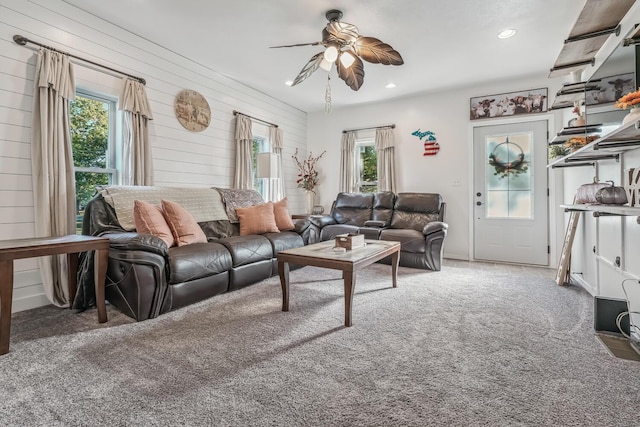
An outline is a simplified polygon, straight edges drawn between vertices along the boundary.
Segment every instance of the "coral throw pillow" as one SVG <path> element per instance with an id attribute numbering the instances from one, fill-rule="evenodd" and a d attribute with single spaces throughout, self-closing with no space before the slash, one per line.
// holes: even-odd
<path id="1" fill-rule="evenodd" d="M 134 200 L 133 216 L 136 229 L 138 233 L 153 235 L 163 240 L 167 245 L 169 247 L 173 246 L 175 242 L 172 232 L 168 225 L 162 212 L 161 207 L 150 203 L 138 200 Z"/>
<path id="2" fill-rule="evenodd" d="M 240 225 L 240 235 L 243 236 L 254 234 L 261 234 L 271 232 L 279 232 L 274 215 L 274 209 L 272 201 L 267 203 L 245 208 L 236 208 L 235 211 L 238 216 Z"/>
<path id="3" fill-rule="evenodd" d="M 281 231 L 294 230 L 295 226 L 292 221 L 288 209 L 288 201 L 286 197 L 281 200 L 277 202 L 273 203 L 274 215 L 276 224 L 279 230 Z"/>
<path id="4" fill-rule="evenodd" d="M 162 208 L 167 223 L 178 246 L 183 246 L 195 243 L 207 243 L 207 238 L 203 231 L 193 217 L 187 210 L 177 203 L 165 200 L 161 200 Z"/>

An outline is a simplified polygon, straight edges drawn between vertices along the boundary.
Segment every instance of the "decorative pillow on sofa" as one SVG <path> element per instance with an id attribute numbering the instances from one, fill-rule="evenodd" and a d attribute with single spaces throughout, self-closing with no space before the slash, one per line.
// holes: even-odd
<path id="1" fill-rule="evenodd" d="M 172 247 L 175 242 L 172 232 L 164 217 L 161 207 L 153 204 L 138 200 L 134 200 L 133 216 L 137 233 L 150 234 L 160 238 L 167 244 L 167 247 Z"/>
<path id="2" fill-rule="evenodd" d="M 207 238 L 203 231 L 190 213 L 179 204 L 171 201 L 162 200 L 162 209 L 167 223 L 178 246 L 183 246 L 194 243 L 207 243 Z"/>
<path id="3" fill-rule="evenodd" d="M 239 221 L 238 217 L 236 214 L 236 208 L 245 208 L 265 203 L 261 195 L 257 191 L 253 190 L 227 189 L 215 188 L 221 194 L 225 207 L 228 218 L 231 223 L 238 223 Z"/>
<path id="4" fill-rule="evenodd" d="M 273 203 L 273 208 L 275 220 L 277 226 L 280 231 L 294 230 L 295 226 L 292 221 L 288 209 L 288 201 L 286 197 L 281 200 L 277 202 Z"/>
<path id="5" fill-rule="evenodd" d="M 279 232 L 274 215 L 274 209 L 272 201 L 264 204 L 243 208 L 236 208 L 236 212 L 239 218 L 240 224 L 240 236 L 244 236 L 254 234 L 261 234 L 271 232 Z"/>

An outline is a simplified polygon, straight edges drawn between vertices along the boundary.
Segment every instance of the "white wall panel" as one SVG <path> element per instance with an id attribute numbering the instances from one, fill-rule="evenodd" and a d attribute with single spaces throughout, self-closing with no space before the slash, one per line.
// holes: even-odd
<path id="1" fill-rule="evenodd" d="M 0 173 L 0 191 L 26 191 L 31 192 L 32 188 L 32 184 L 31 175 L 23 174 L 12 174 Z"/>
<path id="2" fill-rule="evenodd" d="M 5 123 L 0 122 L 0 140 L 5 141 L 10 141 L 30 143 L 30 128 L 25 126 L 18 126 L 13 124 Z"/>
<path id="3" fill-rule="evenodd" d="M 303 208 L 302 193 L 295 187 L 296 171 L 290 158 L 297 148 L 304 154 L 307 146 L 307 118 L 305 113 L 190 60 L 182 55 L 150 42 L 59 0 L 0 0 L 0 239 L 30 237 L 34 234 L 30 165 L 30 133 L 35 67 L 35 49 L 18 45 L 12 41 L 13 35 L 19 34 L 51 46 L 146 79 L 148 95 L 154 115 L 150 128 L 155 185 L 230 187 L 233 179 L 235 145 L 233 140 L 234 110 L 277 124 L 284 130 L 284 167 L 286 186 L 292 212 L 301 212 Z M 207 99 L 212 111 L 211 126 L 201 133 L 189 132 L 180 125 L 172 111 L 175 94 L 184 89 L 194 89 Z M 45 304 L 35 261 L 30 264 L 16 264 L 16 271 L 27 270 L 28 274 L 15 275 L 14 311 Z M 74 60 L 77 86 L 113 96 L 119 95 L 122 83 L 121 78 Z"/>
<path id="4" fill-rule="evenodd" d="M 21 159 L 26 159 L 30 160 L 30 144 L 26 143 L 19 142 L 5 141 L 3 145 L 3 150 L 2 157 Z M 7 173 L 4 168 L 0 168 L 3 172 Z"/>

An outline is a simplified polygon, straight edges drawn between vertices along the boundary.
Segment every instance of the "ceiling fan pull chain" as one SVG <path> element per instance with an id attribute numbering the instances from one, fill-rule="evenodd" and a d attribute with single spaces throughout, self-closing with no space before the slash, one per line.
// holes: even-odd
<path id="1" fill-rule="evenodd" d="M 326 113 L 330 113 L 332 108 L 331 101 L 331 96 L 330 77 L 328 73 L 327 78 L 327 84 L 325 94 L 325 111 Z"/>

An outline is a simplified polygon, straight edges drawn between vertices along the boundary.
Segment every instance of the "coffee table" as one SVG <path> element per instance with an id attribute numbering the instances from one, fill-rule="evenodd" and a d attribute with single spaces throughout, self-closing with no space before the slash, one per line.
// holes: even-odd
<path id="1" fill-rule="evenodd" d="M 343 271 L 345 302 L 345 326 L 350 327 L 352 323 L 352 304 L 357 271 L 379 260 L 391 255 L 392 285 L 397 288 L 397 270 L 399 259 L 400 243 L 391 241 L 366 240 L 366 246 L 340 253 L 333 250 L 335 244 L 333 240 L 278 252 L 277 256 L 279 273 L 283 296 L 282 311 L 289 311 L 289 263 L 304 266 L 314 266 Z"/>

